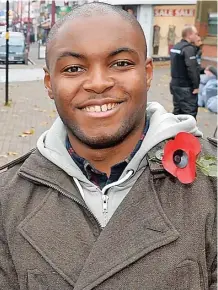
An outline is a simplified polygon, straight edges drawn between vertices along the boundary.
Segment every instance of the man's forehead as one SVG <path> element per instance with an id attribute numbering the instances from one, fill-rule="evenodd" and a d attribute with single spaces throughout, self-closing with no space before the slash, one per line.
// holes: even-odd
<path id="1" fill-rule="evenodd" d="M 113 50 L 122 47 L 129 47 L 138 50 L 139 54 L 146 55 L 146 43 L 143 32 L 140 27 L 140 25 L 136 25 L 128 21 L 118 14 L 109 14 L 87 16 L 81 15 L 67 21 L 57 30 L 53 41 L 49 43 L 47 56 L 50 55 L 55 60 L 59 54 L 64 51 L 74 51 L 83 54 L 90 54 L 95 52 L 103 54 L 110 53 L 110 49 Z"/>
<path id="2" fill-rule="evenodd" d="M 72 43 L 76 46 L 80 44 L 87 44 L 91 42 L 95 45 L 95 41 L 102 45 L 108 42 L 113 41 L 118 43 L 123 41 L 130 42 L 137 42 L 144 39 L 140 34 L 140 30 L 135 27 L 121 17 L 116 15 L 105 15 L 103 16 L 99 15 L 94 17 L 76 17 L 75 19 L 68 21 L 59 29 L 55 38 L 56 39 L 55 44 L 56 47 L 71 45 Z"/>

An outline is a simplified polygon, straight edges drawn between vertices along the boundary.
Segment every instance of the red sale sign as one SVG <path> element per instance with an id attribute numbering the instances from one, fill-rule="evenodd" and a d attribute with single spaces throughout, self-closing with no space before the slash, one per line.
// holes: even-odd
<path id="1" fill-rule="evenodd" d="M 159 17 L 194 17 L 195 15 L 195 9 L 154 9 L 154 16 Z"/>

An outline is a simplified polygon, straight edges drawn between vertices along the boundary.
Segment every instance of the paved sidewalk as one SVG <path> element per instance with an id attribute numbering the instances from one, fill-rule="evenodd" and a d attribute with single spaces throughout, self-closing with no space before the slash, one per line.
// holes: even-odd
<path id="1" fill-rule="evenodd" d="M 12 101 L 10 107 L 4 107 L 4 84 L 0 83 L 0 166 L 28 152 L 30 149 L 35 147 L 38 137 L 51 126 L 57 115 L 53 102 L 47 95 L 42 81 L 36 81 L 30 82 L 11 83 L 9 91 Z M 160 66 L 155 69 L 154 78 L 148 99 L 150 101 L 157 101 L 164 105 L 166 109 L 170 112 L 172 111 L 172 99 L 169 90 L 169 68 Z M 211 113 L 204 109 L 200 108 L 198 118 L 198 125 L 205 135 L 210 136 L 213 134 L 217 121 L 217 115 Z"/>
<path id="2" fill-rule="evenodd" d="M 36 146 L 36 142 L 38 138 L 43 132 L 49 128 L 57 116 L 53 101 L 48 98 L 42 82 L 43 81 L 35 81 L 33 82 L 12 83 L 9 90 L 12 101 L 10 107 L 6 107 L 3 105 L 4 101 L 4 84 L 0 84 L 0 129 L 1 127 L 0 136 L 0 165 L 1 165 L 11 160 L 24 154 Z M 28 136 L 24 137 L 26 131 L 27 135 Z"/>

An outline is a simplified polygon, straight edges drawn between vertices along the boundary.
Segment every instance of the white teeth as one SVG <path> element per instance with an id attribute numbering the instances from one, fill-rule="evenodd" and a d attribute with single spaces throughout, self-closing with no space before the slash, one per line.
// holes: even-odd
<path id="1" fill-rule="evenodd" d="M 95 112 L 95 108 L 96 107 L 93 106 L 89 107 L 89 108 L 91 112 Z"/>
<path id="2" fill-rule="evenodd" d="M 110 104 L 105 104 L 101 106 L 88 106 L 84 108 L 82 109 L 89 112 L 105 112 L 109 110 L 111 110 L 119 104 L 117 103 L 108 103 Z"/>
<path id="3" fill-rule="evenodd" d="M 101 105 L 101 111 L 106 112 L 107 110 L 108 109 L 106 104 L 105 103 L 102 107 Z"/>
<path id="4" fill-rule="evenodd" d="M 100 112 L 101 111 L 101 107 L 99 106 L 95 106 L 95 112 Z"/>

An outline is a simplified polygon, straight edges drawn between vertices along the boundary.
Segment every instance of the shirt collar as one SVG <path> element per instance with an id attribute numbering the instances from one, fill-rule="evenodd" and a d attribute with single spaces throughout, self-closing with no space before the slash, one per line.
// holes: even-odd
<path id="1" fill-rule="evenodd" d="M 91 180 L 95 180 L 96 185 L 100 185 L 96 183 L 102 182 L 102 178 L 106 183 L 106 179 L 102 176 L 106 174 L 104 173 L 99 171 L 95 168 L 85 159 L 77 154 L 74 150 L 69 140 L 68 136 L 67 135 L 66 142 L 66 148 L 68 151 L 71 157 L 86 177 L 91 181 Z M 119 163 L 114 165 L 111 169 L 111 175 L 109 179 L 109 181 L 113 182 L 119 179 L 123 171 L 127 165 L 131 160 L 140 148 L 149 127 L 149 120 L 146 120 L 146 121 L 143 132 L 140 139 L 132 152 L 126 159 Z M 103 184 L 102 186 L 99 187 L 103 187 Z"/>

